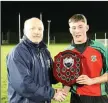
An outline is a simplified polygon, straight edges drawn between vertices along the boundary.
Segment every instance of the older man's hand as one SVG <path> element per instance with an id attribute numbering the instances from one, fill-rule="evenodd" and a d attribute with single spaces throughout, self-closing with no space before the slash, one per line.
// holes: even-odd
<path id="1" fill-rule="evenodd" d="M 65 93 L 63 89 L 57 89 L 55 90 L 55 94 L 53 98 L 53 99 L 60 102 L 64 101 L 67 95 L 67 93 Z"/>

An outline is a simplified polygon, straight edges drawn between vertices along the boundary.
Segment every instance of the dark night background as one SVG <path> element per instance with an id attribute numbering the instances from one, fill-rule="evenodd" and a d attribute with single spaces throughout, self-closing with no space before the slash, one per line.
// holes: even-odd
<path id="1" fill-rule="evenodd" d="M 18 34 L 18 15 L 20 12 L 21 20 L 21 32 L 23 32 L 23 25 L 25 20 L 32 17 L 40 17 L 40 12 L 42 12 L 42 18 L 45 28 L 45 33 L 47 33 L 47 31 L 48 25 L 47 20 L 51 20 L 51 25 L 50 32 L 54 37 L 54 35 L 58 35 L 59 32 L 65 32 L 69 33 L 68 19 L 74 14 L 79 13 L 83 14 L 87 17 L 90 28 L 89 33 L 95 34 L 93 33 L 98 32 L 107 32 L 107 36 L 108 34 L 108 2 L 106 1 L 2 1 L 1 4 L 1 30 L 4 34 L 5 33 L 9 31 L 13 32 L 17 32 L 17 36 Z M 98 37 L 102 38 L 102 35 L 98 35 Z"/>

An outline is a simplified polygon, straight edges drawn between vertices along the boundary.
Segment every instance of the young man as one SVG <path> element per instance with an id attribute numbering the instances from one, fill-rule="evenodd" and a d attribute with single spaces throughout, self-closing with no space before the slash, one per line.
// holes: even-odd
<path id="1" fill-rule="evenodd" d="M 73 42 L 67 49 L 74 51 L 78 53 L 82 56 L 82 67 L 83 65 L 82 75 L 79 76 L 76 81 L 76 84 L 72 85 L 71 90 L 71 103 L 108 103 L 108 96 L 107 98 L 108 92 L 106 88 L 105 89 L 107 82 L 108 84 L 108 52 L 106 48 L 100 43 L 93 40 L 90 40 L 87 36 L 87 31 L 89 30 L 89 26 L 87 24 L 87 20 L 85 16 L 81 14 L 74 14 L 69 20 L 69 26 L 70 34 L 71 32 L 73 38 Z"/>
<path id="2" fill-rule="evenodd" d="M 26 20 L 24 24 L 24 36 L 22 41 L 8 54 L 7 61 L 8 80 L 8 95 L 9 103 L 50 103 L 51 99 L 54 99 L 58 101 L 62 101 L 65 99 L 66 95 L 66 93 L 64 93 L 61 91 L 56 92 L 51 86 L 52 83 L 56 83 L 53 77 L 52 72 L 52 59 L 48 50 L 46 46 L 42 40 L 43 38 L 43 34 L 44 28 L 43 24 L 41 20 L 37 18 L 33 18 Z"/>

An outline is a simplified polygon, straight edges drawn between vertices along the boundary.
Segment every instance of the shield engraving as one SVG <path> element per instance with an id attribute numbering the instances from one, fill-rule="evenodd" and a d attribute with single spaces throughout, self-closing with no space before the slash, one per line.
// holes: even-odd
<path id="1" fill-rule="evenodd" d="M 67 69 L 71 67 L 71 65 L 72 67 L 74 63 L 74 59 L 72 59 L 72 57 L 67 57 L 63 59 L 63 64 Z"/>

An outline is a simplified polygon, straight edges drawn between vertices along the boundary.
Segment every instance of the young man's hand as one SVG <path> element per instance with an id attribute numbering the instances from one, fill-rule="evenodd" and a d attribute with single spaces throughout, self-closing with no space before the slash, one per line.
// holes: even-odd
<path id="1" fill-rule="evenodd" d="M 80 84 L 89 85 L 98 84 L 108 82 L 108 73 L 104 73 L 104 74 L 98 77 L 91 78 L 86 75 L 82 75 L 80 76 L 76 79 L 76 83 Z"/>
<path id="2" fill-rule="evenodd" d="M 76 83 L 81 84 L 88 85 L 92 85 L 93 83 L 93 79 L 88 77 L 87 75 L 83 75 L 79 76 L 76 80 Z"/>

